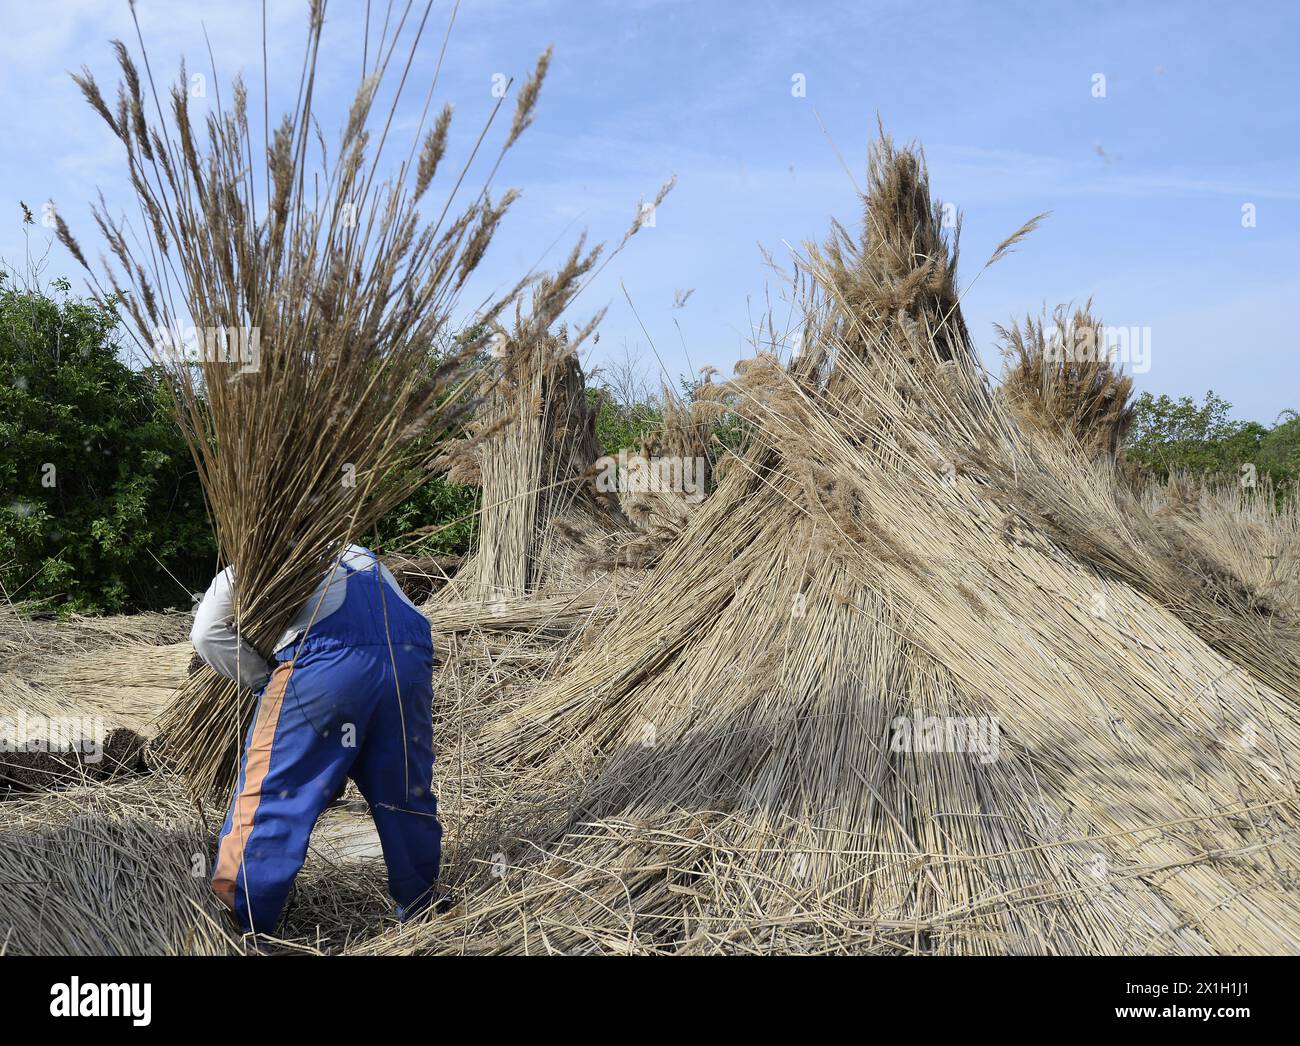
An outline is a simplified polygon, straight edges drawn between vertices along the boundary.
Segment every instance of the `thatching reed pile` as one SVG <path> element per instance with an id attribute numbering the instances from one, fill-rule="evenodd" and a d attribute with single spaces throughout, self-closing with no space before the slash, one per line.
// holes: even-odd
<path id="1" fill-rule="evenodd" d="M 160 718 L 187 677 L 194 648 L 187 642 L 162 645 L 119 644 L 98 655 L 73 655 L 48 664 L 41 673 L 42 682 L 74 698 L 79 707 L 109 711 L 141 736 L 152 737 L 158 732 Z"/>
<path id="2" fill-rule="evenodd" d="M 586 377 L 578 358 L 579 350 L 594 334 L 604 313 L 603 309 L 575 330 L 557 324 L 595 274 L 623 250 L 644 224 L 647 212 L 644 205 L 612 251 L 585 247 L 585 237 L 574 246 L 563 265 L 537 282 L 527 309 L 519 302 L 511 326 L 496 325 L 489 336 L 493 358 L 480 377 L 487 390 L 482 407 L 465 436 L 447 449 L 442 459 L 452 480 L 481 487 L 478 545 L 456 578 L 437 598 L 445 604 L 461 601 L 494 603 L 533 593 L 581 589 L 590 580 L 603 543 L 631 528 L 614 495 L 598 493 L 590 477 L 602 450 L 596 435 L 597 405 L 588 399 Z M 661 187 L 650 207 L 652 213 L 675 184 L 670 180 Z"/>
<path id="3" fill-rule="evenodd" d="M 157 779 L 86 787 L 0 803 L 0 933 L 0 955 L 236 955 L 243 949 L 208 888 L 206 872 L 211 837 L 176 782 Z"/>
<path id="4" fill-rule="evenodd" d="M 1284 616 L 1293 623 L 1300 622 L 1300 493 L 1294 488 L 1280 489 L 1265 476 L 1254 486 L 1243 485 L 1240 478 L 1210 480 L 1188 476 L 1173 476 L 1165 484 L 1148 484 L 1141 489 L 1144 506 L 1160 528 L 1182 548 L 1195 550 L 1198 557 L 1214 564 L 1216 573 L 1235 578 L 1251 605 L 1264 613 Z"/>
<path id="5" fill-rule="evenodd" d="M 531 313 L 518 312 L 511 332 L 496 332 L 493 391 L 488 405 L 454 458 L 453 478 L 477 483 L 483 492 L 477 548 L 447 594 L 488 603 L 536 592 L 546 580 L 548 543 L 556 522 L 580 507 L 592 515 L 610 515 L 610 507 L 594 497 L 583 476 L 601 452 L 595 434 L 595 409 L 587 402 L 584 376 L 576 355 L 597 321 L 571 335 L 550 331 L 598 257 L 595 251 L 582 255 L 576 250 L 564 270 L 547 279 L 534 297 Z"/>
<path id="6" fill-rule="evenodd" d="M 265 657 L 341 548 L 422 482 L 445 436 L 461 424 L 471 404 L 472 364 L 487 336 L 449 338 L 456 297 L 482 257 L 516 193 L 491 197 L 491 173 L 479 190 L 464 192 L 466 174 L 486 136 L 486 127 L 441 201 L 428 202 L 449 142 L 450 106 L 425 128 L 438 77 L 435 70 L 409 149 L 393 140 L 394 118 L 428 19 L 385 25 L 335 144 L 320 142 L 314 106 L 325 3 L 312 3 L 296 103 L 260 144 L 250 129 L 248 92 L 238 78 L 200 129 L 192 123 L 184 67 L 164 109 L 146 56 L 143 78 L 124 44 L 115 44 L 123 75 L 118 107 L 111 109 L 88 71 L 75 79 L 119 140 L 150 238 L 142 249 L 101 206 L 95 215 L 115 257 L 96 288 L 121 300 L 138 340 L 167 374 L 180 426 L 190 444 L 216 528 L 220 560 L 234 569 L 239 633 Z M 168 756 L 201 793 L 230 783 L 251 700 L 240 688 L 205 671 L 185 690 L 165 720 Z M 529 125 L 550 52 L 523 87 L 495 164 Z M 174 333 L 190 327 L 220 335 L 196 354 L 178 351 Z M 485 332 L 519 287 L 483 307 L 477 329 Z M 59 236 L 80 260 L 82 252 L 62 224 Z"/>
<path id="7" fill-rule="evenodd" d="M 8 603 L 0 602 L 0 746 L 8 742 L 8 750 L 0 750 L 0 795 L 8 789 L 41 790 L 102 779 L 142 768 L 147 741 L 156 733 L 158 717 L 182 680 L 191 651 L 187 639 L 191 617 L 180 613 L 141 614 L 103 618 L 72 617 L 66 620 L 28 620 Z"/>
<path id="8" fill-rule="evenodd" d="M 651 582 L 583 640 L 580 655 L 482 732 L 483 759 L 528 781 L 571 782 L 565 812 L 507 850 L 507 870 L 469 894 L 461 911 L 381 936 L 366 951 L 1133 953 L 1293 952 L 1300 949 L 1300 918 L 1290 893 L 1298 861 L 1294 759 L 1300 735 L 1292 661 L 1262 663 L 1260 655 L 1296 652 L 1291 637 L 1260 628 L 1234 643 L 1208 615 L 1217 593 L 1183 595 L 1158 531 L 1130 509 L 1113 475 L 1083 451 L 1024 429 L 988 389 L 955 310 L 954 267 L 927 201 L 901 188 L 925 184 L 918 158 L 885 145 L 876 155 L 862 243 L 810 252 L 805 267 L 819 294 L 808 306 L 820 342 L 791 370 L 760 358 L 732 386 L 757 436 L 665 554 Z M 968 743 L 939 751 L 899 744 L 900 721 L 959 724 Z"/>
<path id="9" fill-rule="evenodd" d="M 1042 426 L 1048 433 L 1067 434 L 1092 453 L 1115 459 L 1133 422 L 1132 379 L 1118 370 L 1106 346 L 1102 326 L 1093 316 L 1090 302 L 1070 315 L 1065 305 L 1057 308 L 1049 325 L 1044 317 L 1027 317 L 1023 324 L 1000 329 L 1004 369 L 1000 391 L 1022 424 Z"/>

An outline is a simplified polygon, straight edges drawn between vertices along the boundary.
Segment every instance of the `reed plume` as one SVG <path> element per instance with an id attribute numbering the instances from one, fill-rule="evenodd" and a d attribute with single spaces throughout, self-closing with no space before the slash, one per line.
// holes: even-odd
<path id="1" fill-rule="evenodd" d="M 201 122 L 191 108 L 185 72 L 160 98 L 142 40 L 143 75 L 125 44 L 114 44 L 122 75 L 116 108 L 108 104 L 89 71 L 72 77 L 120 142 L 143 224 L 144 241 L 101 201 L 93 213 L 113 255 L 92 285 L 98 298 L 119 305 L 137 342 L 166 375 L 177 420 L 192 452 L 215 526 L 220 561 L 234 567 L 237 630 L 265 656 L 341 549 L 422 482 L 445 437 L 457 429 L 473 407 L 474 364 L 491 324 L 528 281 L 523 280 L 483 306 L 469 336 L 451 336 L 455 303 L 517 194 L 491 192 L 499 159 L 532 119 L 547 55 L 520 96 L 509 134 L 481 188 L 468 192 L 466 176 L 488 137 L 494 110 L 441 201 L 425 214 L 416 207 L 437 177 L 447 146 L 452 114 L 444 107 L 420 149 L 423 115 L 405 159 L 387 163 L 397 144 L 394 121 L 432 6 L 426 2 L 419 22 L 405 16 L 370 58 L 332 150 L 321 133 L 317 99 L 325 2 L 312 3 L 295 106 L 255 144 L 246 86 L 235 77 L 228 100 L 217 86 L 212 110 Z M 230 783 L 252 700 L 238 687 L 205 670 L 186 686 L 164 719 L 166 755 L 200 793 Z M 64 244 L 81 257 L 69 230 L 59 228 Z"/>

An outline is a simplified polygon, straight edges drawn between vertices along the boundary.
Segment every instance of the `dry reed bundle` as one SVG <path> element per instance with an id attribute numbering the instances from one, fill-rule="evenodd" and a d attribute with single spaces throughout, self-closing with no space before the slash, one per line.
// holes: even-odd
<path id="1" fill-rule="evenodd" d="M 963 446 L 952 451 L 950 456 L 999 491 L 1011 531 L 1021 524 L 1044 535 L 1106 579 L 1124 583 L 1170 611 L 1211 648 L 1241 670 L 1300 705 L 1300 629 L 1272 604 L 1181 532 L 1146 511 L 1109 462 L 1090 462 L 1084 452 L 1055 440 L 1044 442 L 1016 435 L 1010 419 L 994 410 L 972 420 L 962 436 Z"/>
<path id="2" fill-rule="evenodd" d="M 661 187 L 649 209 L 644 204 L 613 250 L 605 254 L 602 245 L 587 251 L 583 236 L 560 268 L 537 283 L 528 311 L 518 304 L 511 329 L 499 325 L 491 334 L 495 359 L 485 379 L 491 388 L 466 437 L 447 451 L 443 461 L 452 480 L 482 487 L 477 548 L 456 579 L 438 597 L 443 602 L 505 600 L 550 586 L 581 587 L 590 576 L 591 544 L 628 525 L 613 496 L 598 497 L 588 480 L 601 449 L 595 433 L 597 409 L 587 398 L 586 377 L 576 355 L 601 321 L 603 309 L 574 332 L 555 325 L 596 273 L 620 253 L 674 186 L 671 180 Z"/>
<path id="3" fill-rule="evenodd" d="M 526 634 L 535 637 L 566 637 L 588 625 L 592 611 L 598 611 L 611 595 L 606 587 L 594 584 L 583 590 L 555 595 L 532 595 L 500 599 L 488 605 L 458 602 L 447 604 L 432 603 L 424 608 L 436 641 L 443 635 L 476 630 L 487 632 Z"/>
<path id="4" fill-rule="evenodd" d="M 580 242 L 561 269 L 541 283 L 534 293 L 530 312 L 518 309 L 511 331 L 499 330 L 495 334 L 492 392 L 466 438 L 450 455 L 452 478 L 480 485 L 482 492 L 478 544 L 469 561 L 445 594 L 448 599 L 491 602 L 522 596 L 541 587 L 554 560 L 555 531 L 565 518 L 577 514 L 583 525 L 597 518 L 626 525 L 616 507 L 596 497 L 585 477 L 601 453 L 595 433 L 596 409 L 587 400 L 585 376 L 576 355 L 599 321 L 600 313 L 576 333 L 551 331 L 595 267 L 601 250 L 584 251 Z"/>
<path id="5" fill-rule="evenodd" d="M 515 379 L 500 381 L 469 439 L 456 452 L 458 467 L 484 487 L 478 546 L 458 573 L 422 609 L 432 626 L 436 655 L 434 684 L 441 767 L 447 729 L 454 735 L 461 780 L 471 775 L 476 796 L 487 786 L 493 825 L 509 815 L 509 802 L 493 787 L 514 782 L 517 776 L 484 766 L 474 739 L 483 723 L 523 697 L 573 656 L 581 636 L 613 613 L 622 598 L 631 598 L 639 578 L 625 573 L 613 575 L 603 570 L 603 548 L 632 526 L 591 489 L 586 475 L 598 452 L 581 369 L 561 338 L 516 341 L 511 366 Z M 479 803 L 449 805 L 440 799 L 449 848 L 467 831 L 478 837 Z M 443 719 L 438 710 L 447 708 L 447 693 L 454 694 L 454 712 Z M 458 822 L 456 810 L 473 811 Z"/>
<path id="6" fill-rule="evenodd" d="M 74 691 L 62 690 L 44 672 L 41 682 L 33 682 L 5 671 L 0 674 L 0 794 L 7 790 L 46 790 L 103 779 L 139 767 L 147 733 L 138 720 L 110 704 L 97 703 Z"/>
<path id="7" fill-rule="evenodd" d="M 193 651 L 188 641 L 163 645 L 144 645 L 128 642 L 107 647 L 90 655 L 74 654 L 48 664 L 42 672 L 42 681 L 62 693 L 73 696 L 78 707 L 94 713 L 110 715 L 144 738 L 157 734 L 160 717 L 187 679 L 187 670 Z"/>
<path id="8" fill-rule="evenodd" d="M 494 432 L 479 446 L 478 465 L 483 501 L 477 550 L 461 580 L 484 601 L 522 595 L 535 589 L 540 578 L 539 546 L 551 518 L 568 509 L 581 493 L 583 471 L 599 454 L 594 435 L 594 415 L 587 406 L 581 370 L 566 340 L 547 334 L 544 329 L 538 334 L 523 333 L 506 343 L 501 354 L 505 382 L 499 384 L 496 408 L 484 419 Z"/>
<path id="9" fill-rule="evenodd" d="M 121 955 L 152 954 L 237 954 L 246 949 L 207 887 L 207 864 L 222 813 L 218 807 L 194 808 L 180 780 L 162 772 L 142 779 L 98 783 L 83 777 L 61 792 L 12 798 L 0 804 L 0 882 L 0 954 Z M 373 936 L 394 920 L 377 835 L 365 803 L 357 799 L 330 808 L 314 832 L 307 860 L 295 886 L 279 936 L 258 940 L 258 951 L 329 954 Z"/>
<path id="10" fill-rule="evenodd" d="M 110 109 L 88 71 L 74 78 L 121 143 L 149 238 L 147 249 L 132 248 L 122 226 L 98 208 L 95 215 L 118 263 L 96 292 L 122 301 L 139 341 L 169 376 L 178 420 L 191 447 L 215 524 L 220 559 L 234 568 L 237 625 L 244 638 L 265 655 L 343 545 L 423 481 L 445 435 L 468 409 L 466 367 L 485 343 L 471 333 L 447 348 L 452 307 L 516 193 L 490 198 L 491 178 L 463 204 L 456 199 L 488 128 L 428 221 L 419 209 L 447 149 L 451 110 L 446 106 L 420 144 L 437 77 L 436 70 L 409 150 L 386 182 L 380 173 L 396 112 L 432 6 L 408 26 L 409 8 L 369 61 L 331 157 L 314 108 L 325 3 L 313 0 L 295 106 L 269 134 L 261 192 L 245 85 L 236 77 L 229 111 L 220 98 L 207 120 L 207 146 L 192 121 L 184 71 L 170 94 L 171 125 L 163 113 L 146 54 L 144 83 L 124 44 L 115 44 L 124 79 L 116 110 Z M 201 792 L 229 785 L 251 700 L 236 687 L 204 671 L 183 691 L 165 721 L 168 756 Z M 231 366 L 228 341 L 192 362 L 165 339 L 189 320 L 201 332 L 239 332 L 241 366 Z M 519 93 L 514 118 L 495 163 L 529 125 L 550 52 Z M 517 294 L 517 287 L 483 309 L 480 330 Z M 62 224 L 59 236 L 80 260 L 80 249 Z M 377 103 L 384 85 L 391 85 L 391 103 Z"/>
<path id="11" fill-rule="evenodd" d="M 1265 476 L 1253 488 L 1243 486 L 1238 479 L 1209 479 L 1191 476 L 1173 476 L 1165 484 L 1148 484 L 1141 490 L 1143 506 L 1165 533 L 1176 532 L 1179 546 L 1194 548 L 1218 565 L 1221 572 L 1235 576 L 1256 605 L 1286 616 L 1293 622 L 1300 621 L 1300 497 L 1294 489 L 1281 491 Z"/>
<path id="12" fill-rule="evenodd" d="M 828 951 L 1004 953 L 1202 953 L 1300 951 L 1300 920 L 1289 893 L 1299 858 L 1294 767 L 1300 717 L 1288 698 L 1210 648 L 1179 614 L 1025 517 L 991 468 L 976 472 L 970 448 L 1020 463 L 1038 462 L 1048 484 L 1071 482 L 1080 511 L 1110 506 L 1103 525 L 1124 525 L 1111 470 L 1033 443 L 988 392 L 956 313 L 931 324 L 929 306 L 955 299 L 935 274 L 952 272 L 948 256 L 917 255 L 918 275 L 896 267 L 899 244 L 920 244 L 934 225 L 929 205 L 891 206 L 899 185 L 918 185 L 918 158 L 882 149 L 887 164 L 873 166 L 865 243 L 852 257 L 825 250 L 807 265 L 833 315 L 812 315 L 826 368 L 756 361 L 737 384 L 736 403 L 759 435 L 665 554 L 654 581 L 581 642 L 584 655 L 482 733 L 486 761 L 528 779 L 572 783 L 566 812 L 505 850 L 506 873 L 469 897 L 462 911 L 385 934 L 365 951 Z M 999 751 L 898 749 L 900 719 L 997 725 Z M 892 287 L 894 308 L 881 312 L 876 295 L 844 299 L 844 289 Z"/>
<path id="13" fill-rule="evenodd" d="M 809 269 L 828 282 L 828 294 L 844 307 L 805 311 L 803 341 L 807 348 L 799 365 L 804 373 L 826 365 L 830 348 L 866 359 L 875 348 L 863 330 L 884 333 L 897 344 L 942 361 L 967 359 L 969 338 L 960 310 L 955 280 L 961 215 L 932 204 L 924 157 L 918 150 L 897 148 L 883 130 L 871 153 L 868 173 L 870 189 L 863 197 L 863 232 L 858 238 L 836 221 L 824 245 L 805 244 Z M 998 249 L 1004 251 L 1033 225 L 1032 221 Z M 953 216 L 946 227 L 944 213 Z"/>
<path id="14" fill-rule="evenodd" d="M 74 615 L 66 619 L 43 618 L 32 620 L 5 601 L 0 600 L 0 670 L 37 675 L 48 665 L 71 652 L 90 651 L 126 642 L 144 645 L 160 645 L 179 642 L 188 636 L 191 620 L 190 615 L 173 612 L 112 615 L 96 618 Z"/>
<path id="15" fill-rule="evenodd" d="M 657 564 L 665 549 L 680 533 L 688 518 L 712 489 L 714 461 L 719 452 L 714 430 L 727 409 L 711 380 L 711 371 L 690 399 L 683 399 L 665 384 L 660 395 L 661 422 L 643 437 L 630 466 L 628 487 L 620 486 L 618 499 L 625 515 L 638 527 L 635 531 L 622 535 L 605 561 L 609 566 L 636 566 L 649 569 Z M 638 482 L 636 469 L 644 473 Z"/>
<path id="16" fill-rule="evenodd" d="M 154 777 L 146 781 L 88 787 L 0 804 L 0 946 L 0 955 L 123 955 L 236 954 L 242 948 L 208 889 L 205 868 L 211 840 L 177 782 Z"/>
<path id="17" fill-rule="evenodd" d="M 1099 323 L 1092 315 L 1090 302 L 1070 316 L 1065 305 L 1057 307 L 1049 327 L 1045 317 L 1027 317 L 1022 325 L 999 328 L 1004 366 L 1000 391 L 1019 420 L 1057 434 L 1069 434 L 1092 453 L 1115 459 L 1133 422 L 1132 379 L 1122 374 L 1107 355 Z"/>

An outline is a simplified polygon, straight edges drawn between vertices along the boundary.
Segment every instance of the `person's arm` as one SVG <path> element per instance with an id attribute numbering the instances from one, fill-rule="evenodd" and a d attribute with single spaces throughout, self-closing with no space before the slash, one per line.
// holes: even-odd
<path id="1" fill-rule="evenodd" d="M 237 636 L 232 627 L 234 615 L 231 569 L 227 568 L 215 578 L 196 609 L 191 634 L 191 641 L 197 653 L 218 673 L 251 689 L 258 689 L 268 681 L 271 674 L 269 666 L 256 650 Z"/>

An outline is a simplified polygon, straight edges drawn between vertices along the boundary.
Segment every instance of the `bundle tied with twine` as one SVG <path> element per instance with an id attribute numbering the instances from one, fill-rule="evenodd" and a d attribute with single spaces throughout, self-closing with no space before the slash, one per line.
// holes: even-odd
<path id="1" fill-rule="evenodd" d="M 568 568 L 591 557 L 589 553 L 574 554 L 577 547 L 628 524 L 612 497 L 598 494 L 590 477 L 602 450 L 596 434 L 597 408 L 588 400 L 586 375 L 577 355 L 583 345 L 595 339 L 604 308 L 578 327 L 555 326 L 587 285 L 622 251 L 672 189 L 676 181 L 670 178 L 658 191 L 651 204 L 639 203 L 635 218 L 610 252 L 602 244 L 588 250 L 584 236 L 572 249 L 563 264 L 537 282 L 527 307 L 517 303 L 511 325 L 498 324 L 491 333 L 492 359 L 482 376 L 487 393 L 464 437 L 449 445 L 443 459 L 450 480 L 479 486 L 482 492 L 477 547 L 454 581 L 441 593 L 442 600 L 468 600 L 494 604 L 573 579 Z M 436 532 L 440 527 L 428 527 L 408 535 L 417 540 Z"/>
<path id="2" fill-rule="evenodd" d="M 481 190 L 464 203 L 456 199 L 501 104 L 499 100 L 443 201 L 427 220 L 419 208 L 447 151 L 452 108 L 444 106 L 421 141 L 438 77 L 435 68 L 415 135 L 391 179 L 378 176 L 397 108 L 430 13 L 403 36 L 406 20 L 380 36 L 331 156 L 314 109 L 325 3 L 312 4 L 296 104 L 264 138 L 265 180 L 254 167 L 246 86 L 236 77 L 229 109 L 218 88 L 204 139 L 191 114 L 185 66 L 167 96 L 168 121 L 144 51 L 144 78 L 121 41 L 114 45 L 123 76 L 115 108 L 109 106 L 88 69 L 73 78 L 122 144 L 146 236 L 143 246 L 102 200 L 93 213 L 117 264 L 106 260 L 92 286 L 102 302 L 122 304 L 135 337 L 164 375 L 177 421 L 191 449 L 214 522 L 220 559 L 233 567 L 236 631 L 265 658 L 346 543 L 423 482 L 441 445 L 473 408 L 474 361 L 494 317 L 520 292 L 526 280 L 484 306 L 469 335 L 450 335 L 452 307 L 516 194 L 510 190 L 494 201 L 488 190 L 503 156 L 531 121 L 550 50 L 518 94 L 513 123 Z M 232 785 L 240 739 L 254 707 L 251 695 L 207 669 L 188 682 L 163 718 L 164 755 L 200 793 Z M 202 352 L 179 350 L 177 336 L 187 319 L 207 344 Z M 84 266 L 82 250 L 60 218 L 57 234 Z M 378 103 L 396 54 L 398 65 L 391 102 Z"/>

